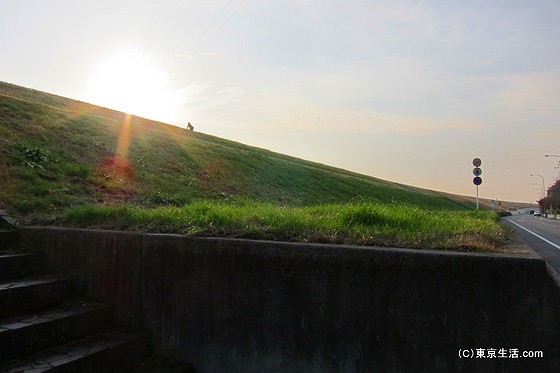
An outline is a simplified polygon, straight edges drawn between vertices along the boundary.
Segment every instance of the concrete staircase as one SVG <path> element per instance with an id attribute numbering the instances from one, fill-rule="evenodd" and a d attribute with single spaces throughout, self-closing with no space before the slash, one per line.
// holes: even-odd
<path id="1" fill-rule="evenodd" d="M 23 253 L 16 251 L 16 236 L 14 232 L 0 231 L 0 372 L 118 372 L 135 371 L 137 366 L 152 355 L 151 335 L 145 331 L 134 331 L 119 329 L 112 321 L 112 311 L 110 306 L 87 300 L 78 299 L 68 279 L 48 275 L 42 272 L 43 263 L 40 254 Z"/>

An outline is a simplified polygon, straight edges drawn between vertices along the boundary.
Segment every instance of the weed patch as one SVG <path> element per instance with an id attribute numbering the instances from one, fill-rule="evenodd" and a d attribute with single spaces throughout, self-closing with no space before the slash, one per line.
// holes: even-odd
<path id="1" fill-rule="evenodd" d="M 66 210 L 58 222 L 65 225 L 120 229 L 131 229 L 158 232 L 178 233 L 195 236 L 216 236 L 308 242 L 338 243 L 362 245 L 375 245 L 417 248 L 450 249 L 468 251 L 495 251 L 503 238 L 503 230 L 496 220 L 494 213 L 481 211 L 474 213 L 467 211 L 428 210 L 405 204 L 396 206 L 372 202 L 362 203 L 334 204 L 300 207 L 285 207 L 263 202 L 242 199 L 226 202 L 203 200 L 182 206 L 162 207 L 146 209 L 123 205 L 117 206 L 82 206 Z"/>

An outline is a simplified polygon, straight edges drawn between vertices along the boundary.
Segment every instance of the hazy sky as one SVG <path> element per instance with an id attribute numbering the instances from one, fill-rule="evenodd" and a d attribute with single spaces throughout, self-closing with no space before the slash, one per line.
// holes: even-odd
<path id="1" fill-rule="evenodd" d="M 543 174 L 547 188 L 556 179 L 559 158 L 544 158 L 545 154 L 560 154 L 560 0 L 457 1 L 261 0 L 95 0 L 0 0 L 0 80 L 131 112 L 184 127 L 189 120 L 200 131 L 236 141 L 402 183 L 466 195 L 475 194 L 471 160 L 476 157 L 483 159 L 481 197 L 533 202 L 539 198 L 541 178 L 529 174 Z"/>

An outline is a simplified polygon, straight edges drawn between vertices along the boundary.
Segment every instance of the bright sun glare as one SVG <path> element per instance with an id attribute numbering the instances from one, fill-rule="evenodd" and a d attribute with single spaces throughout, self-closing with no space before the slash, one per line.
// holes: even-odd
<path id="1" fill-rule="evenodd" d="M 151 119 L 164 120 L 170 120 L 176 113 L 177 105 L 173 93 L 169 87 L 169 82 L 166 74 L 152 64 L 131 53 L 121 53 L 102 62 L 95 71 L 88 86 L 88 100 L 95 104 L 111 108 Z"/>

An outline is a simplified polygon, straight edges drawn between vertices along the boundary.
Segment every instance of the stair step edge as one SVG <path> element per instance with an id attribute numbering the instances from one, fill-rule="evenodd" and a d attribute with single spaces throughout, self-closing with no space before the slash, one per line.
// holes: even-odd
<path id="1" fill-rule="evenodd" d="M 44 271 L 44 262 L 41 255 L 36 253 L 0 253 L 0 282 L 4 282 L 9 280 L 13 281 L 23 277 L 28 277 L 34 274 L 37 276 Z"/>
<path id="2" fill-rule="evenodd" d="M 79 338 L 106 330 L 113 326 L 112 319 L 112 307 L 107 305 L 92 302 L 74 301 L 64 302 L 61 306 L 53 307 L 19 316 L 15 316 L 0 320 L 0 362 L 14 359 Z"/>
<path id="3" fill-rule="evenodd" d="M 91 336 L 67 343 L 63 345 L 54 347 L 23 359 L 0 364 L 0 371 L 10 373 L 30 371 L 37 372 L 44 372 L 70 365 L 73 369 L 80 367 L 80 372 L 93 372 L 98 371 L 100 361 L 92 363 L 92 360 L 97 358 L 102 361 L 105 353 L 109 361 L 106 363 L 114 366 L 108 367 L 107 372 L 116 372 L 125 367 L 120 365 L 128 355 L 122 359 L 112 359 L 110 355 L 113 349 L 126 348 L 128 344 L 140 343 L 140 348 L 145 350 L 138 353 L 139 356 L 145 355 L 151 352 L 150 333 L 145 331 L 135 332 L 124 332 L 113 332 Z M 132 366 L 139 361 L 131 362 Z"/>
<path id="4" fill-rule="evenodd" d="M 50 307 L 46 309 L 28 313 L 24 315 L 13 316 L 8 318 L 0 319 L 0 334 L 5 330 L 17 330 L 21 328 L 31 327 L 37 325 L 48 323 L 69 317 L 76 317 L 90 312 L 103 311 L 109 311 L 112 306 L 94 302 L 89 302 L 71 301 L 55 307 Z"/>
<path id="5" fill-rule="evenodd" d="M 67 278 L 59 277 L 40 278 L 15 280 L 0 283 L 0 304 L 4 304 L 0 309 L 0 318 L 5 318 L 20 315 L 55 306 L 71 298 L 74 292 L 71 282 Z"/>
<path id="6" fill-rule="evenodd" d="M 4 290 L 9 290 L 29 287 L 48 284 L 55 284 L 69 281 L 69 279 L 64 277 L 41 277 L 37 278 L 33 278 L 15 279 L 7 280 L 0 282 L 0 292 Z"/>

